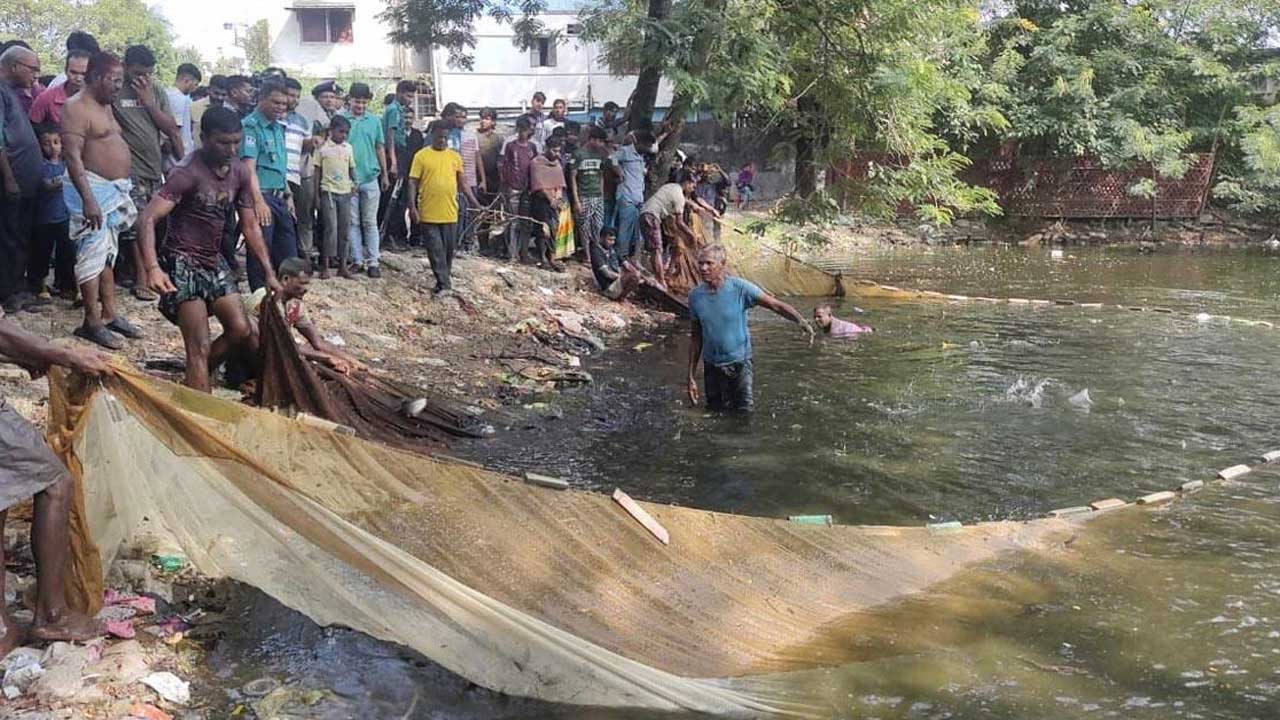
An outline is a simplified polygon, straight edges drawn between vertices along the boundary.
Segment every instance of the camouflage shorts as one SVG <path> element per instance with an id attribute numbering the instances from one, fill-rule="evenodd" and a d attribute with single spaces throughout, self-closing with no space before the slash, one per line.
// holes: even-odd
<path id="1" fill-rule="evenodd" d="M 159 302 L 159 310 L 171 323 L 178 324 L 178 309 L 183 303 L 200 300 L 204 302 L 207 310 L 211 313 L 213 303 L 224 296 L 239 294 L 239 288 L 225 259 L 219 255 L 216 267 L 211 268 L 197 263 L 182 255 L 165 255 L 160 260 L 160 264 L 167 274 L 177 291 L 163 295 Z"/>

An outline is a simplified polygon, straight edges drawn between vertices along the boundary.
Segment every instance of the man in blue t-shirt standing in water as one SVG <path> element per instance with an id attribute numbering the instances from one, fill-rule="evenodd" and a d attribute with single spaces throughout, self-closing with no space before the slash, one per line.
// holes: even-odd
<path id="1" fill-rule="evenodd" d="M 758 304 L 798 324 L 813 342 L 815 331 L 806 319 L 791 306 L 771 296 L 749 281 L 727 275 L 725 250 L 721 245 L 713 244 L 702 249 L 698 256 L 698 270 L 703 282 L 691 291 L 688 300 L 692 321 L 692 340 L 690 350 L 687 392 L 692 403 L 696 405 L 699 401 L 696 370 L 700 359 L 705 363 L 704 381 L 708 410 L 749 410 L 753 402 L 752 386 L 753 382 L 752 350 L 747 321 L 747 310 Z"/>

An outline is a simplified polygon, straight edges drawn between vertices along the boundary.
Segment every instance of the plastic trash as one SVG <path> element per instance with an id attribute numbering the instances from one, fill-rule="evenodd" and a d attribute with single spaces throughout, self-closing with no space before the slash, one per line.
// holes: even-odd
<path id="1" fill-rule="evenodd" d="M 808 525 L 824 525 L 829 526 L 833 524 L 833 517 L 830 515 L 796 515 L 788 517 L 789 522 Z"/>
<path id="2" fill-rule="evenodd" d="M 40 661 L 43 652 L 31 648 L 21 647 L 14 650 L 5 657 L 4 662 L 3 692 L 6 699 L 11 700 L 21 696 L 43 675 L 45 671 Z"/>
<path id="3" fill-rule="evenodd" d="M 164 555 L 152 555 L 151 560 L 152 564 L 163 572 L 178 572 L 187 566 L 187 560 L 183 555 L 166 554 Z"/>
<path id="4" fill-rule="evenodd" d="M 171 672 L 157 672 L 144 677 L 141 682 L 156 692 L 165 701 L 178 705 L 185 705 L 190 702 L 190 683 L 182 680 Z"/>
<path id="5" fill-rule="evenodd" d="M 1088 389 L 1086 388 L 1074 395 L 1069 400 L 1070 404 L 1077 408 L 1088 410 L 1093 404 Z"/>
<path id="6" fill-rule="evenodd" d="M 172 720 L 172 716 L 150 704 L 138 703 L 134 703 L 129 706 L 128 711 L 130 718 L 138 718 L 141 720 Z"/>
<path id="7" fill-rule="evenodd" d="M 242 692 L 249 697 L 266 697 L 282 686 L 280 682 L 270 677 L 263 677 L 249 682 L 242 687 Z"/>
<path id="8" fill-rule="evenodd" d="M 1202 323 L 1208 323 L 1212 321 L 1212 316 L 1207 313 L 1202 312 L 1198 314 L 1197 313 L 1196 318 L 1197 322 Z"/>

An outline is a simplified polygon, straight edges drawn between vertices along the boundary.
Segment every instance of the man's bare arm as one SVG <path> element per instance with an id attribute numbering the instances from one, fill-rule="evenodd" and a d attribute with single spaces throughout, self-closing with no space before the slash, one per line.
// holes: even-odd
<path id="1" fill-rule="evenodd" d="M 466 185 L 464 176 L 462 172 L 458 172 L 456 175 L 456 180 L 457 186 L 467 199 L 472 207 L 479 207 L 480 205 L 471 188 Z"/>
<path id="2" fill-rule="evenodd" d="M 247 157 L 241 159 L 249 173 L 254 200 L 254 212 L 260 227 L 268 226 L 273 222 L 270 208 L 266 203 L 261 191 L 256 172 L 256 159 Z"/>
<path id="3" fill-rule="evenodd" d="M 395 128 L 387 125 L 384 130 L 384 151 L 386 154 L 388 172 L 390 176 L 394 177 L 398 169 L 398 158 L 396 153 L 395 138 Z"/>
<path id="4" fill-rule="evenodd" d="M 703 340 L 700 322 L 694 319 L 691 326 L 691 338 L 689 356 L 689 366 L 687 382 L 687 393 L 691 402 L 695 405 L 699 403 L 699 396 L 696 375 L 696 370 L 701 359 Z"/>
<path id="5" fill-rule="evenodd" d="M 248 252 L 252 253 L 264 270 L 266 285 L 271 292 L 280 292 L 282 288 L 276 276 L 262 233 L 261 228 L 252 215 L 244 208 L 239 208 L 240 224 Z"/>
<path id="6" fill-rule="evenodd" d="M 96 350 L 67 348 L 52 344 L 42 338 L 24 330 L 11 321 L 0 319 L 0 360 L 14 362 L 25 368 L 34 375 L 43 373 L 51 365 L 63 366 L 90 375 L 98 375 L 109 371 L 111 364 L 110 356 Z"/>
<path id="7" fill-rule="evenodd" d="M 419 222 L 418 202 L 419 180 L 411 175 L 408 179 L 408 206 L 411 220 L 415 223 Z"/>
<path id="8" fill-rule="evenodd" d="M 757 301 L 758 305 L 770 310 L 783 317 L 791 320 L 799 325 L 809 336 L 811 343 L 816 333 L 811 324 L 792 306 L 764 292 Z"/>
<path id="9" fill-rule="evenodd" d="M 157 193 L 142 212 L 137 222 L 139 245 L 144 264 L 144 268 L 148 271 L 159 268 L 156 246 L 155 224 L 169 215 L 176 206 L 174 202 Z"/>

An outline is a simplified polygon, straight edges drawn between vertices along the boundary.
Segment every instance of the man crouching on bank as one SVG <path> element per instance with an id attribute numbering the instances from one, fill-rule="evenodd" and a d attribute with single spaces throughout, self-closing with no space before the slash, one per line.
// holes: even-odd
<path id="1" fill-rule="evenodd" d="M 700 401 L 695 373 L 700 359 L 704 364 L 704 382 L 708 410 L 751 410 L 753 402 L 753 378 L 752 349 L 746 311 L 758 304 L 799 325 L 813 343 L 815 332 L 811 325 L 791 306 L 773 297 L 754 284 L 738 277 L 728 275 L 725 250 L 721 245 L 712 244 L 699 251 L 697 263 L 702 282 L 690 292 L 688 300 L 692 324 L 687 390 L 690 401 L 695 405 Z"/>

